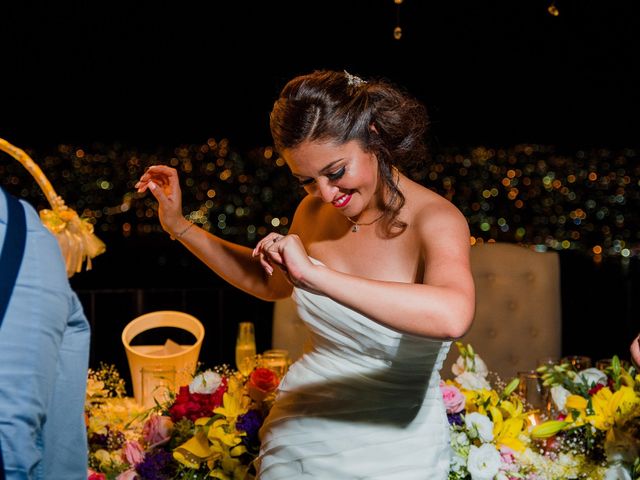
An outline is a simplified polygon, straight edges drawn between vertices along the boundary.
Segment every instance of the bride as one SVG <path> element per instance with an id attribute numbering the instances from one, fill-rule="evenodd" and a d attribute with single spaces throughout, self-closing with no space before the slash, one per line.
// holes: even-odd
<path id="1" fill-rule="evenodd" d="M 428 121 L 423 104 L 385 80 L 366 81 L 347 72 L 318 71 L 289 80 L 275 103 L 269 120 L 276 149 L 307 193 L 298 206 L 288 236 L 270 232 L 252 249 L 224 241 L 183 218 L 179 180 L 176 170 L 160 164 L 148 168 L 136 186 L 141 193 L 149 189 L 158 202 L 161 226 L 227 282 L 261 299 L 274 300 L 294 295 L 300 316 L 310 331 L 312 347 L 291 367 L 281 384 L 276 401 L 262 427 L 258 474 L 260 480 L 311 478 L 334 479 L 446 479 L 449 468 L 448 424 L 439 388 L 439 372 L 453 338 L 461 337 L 469 328 L 474 314 L 474 287 L 469 264 L 469 230 L 464 216 L 449 201 L 402 174 L 402 168 L 410 162 L 427 161 L 424 137 Z"/>

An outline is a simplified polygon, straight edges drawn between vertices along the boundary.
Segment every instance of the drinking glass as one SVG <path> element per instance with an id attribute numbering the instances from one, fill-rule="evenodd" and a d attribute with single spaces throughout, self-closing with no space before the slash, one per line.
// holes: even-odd
<path id="1" fill-rule="evenodd" d="M 569 363 L 574 369 L 578 371 L 586 369 L 591 367 L 592 362 L 590 357 L 577 355 L 573 355 L 571 356 L 567 356 L 562 358 L 562 363 Z"/>
<path id="2" fill-rule="evenodd" d="M 261 367 L 267 368 L 275 372 L 278 376 L 281 379 L 287 371 L 291 361 L 287 350 L 281 349 L 272 349 L 264 352 L 261 356 L 260 363 Z"/>
<path id="3" fill-rule="evenodd" d="M 255 365 L 256 348 L 254 326 L 252 322 L 240 322 L 239 324 L 235 352 L 235 357 L 236 367 L 242 375 L 247 376 L 251 373 Z"/>
<path id="4" fill-rule="evenodd" d="M 141 368 L 141 384 L 142 406 L 146 408 L 150 408 L 156 405 L 156 403 L 162 403 L 169 400 L 171 392 L 175 391 L 175 383 L 176 371 L 173 366 L 159 365 L 149 365 Z"/>
<path id="5" fill-rule="evenodd" d="M 533 408 L 540 411 L 547 411 L 547 406 L 541 380 L 537 372 L 532 370 L 530 371 L 522 371 L 518 372 L 519 383 L 517 389 L 520 396 Z"/>

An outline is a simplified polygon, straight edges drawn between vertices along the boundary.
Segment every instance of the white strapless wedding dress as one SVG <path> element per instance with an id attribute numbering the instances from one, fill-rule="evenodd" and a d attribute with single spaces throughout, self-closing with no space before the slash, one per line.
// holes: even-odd
<path id="1" fill-rule="evenodd" d="M 439 387 L 439 372 L 451 343 L 398 333 L 328 298 L 295 288 L 293 294 L 301 317 L 310 331 L 312 349 L 293 364 L 281 383 L 276 401 L 260 432 L 262 443 L 260 455 L 257 461 L 259 480 L 279 480 L 305 478 L 333 480 L 364 479 L 407 480 L 443 480 L 447 478 L 449 467 L 449 427 Z"/>

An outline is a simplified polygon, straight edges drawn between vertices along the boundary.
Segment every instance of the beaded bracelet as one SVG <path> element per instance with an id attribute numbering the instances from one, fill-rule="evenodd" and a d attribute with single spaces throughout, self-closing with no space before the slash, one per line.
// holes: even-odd
<path id="1" fill-rule="evenodd" d="M 194 226 L 194 223 L 191 221 L 189 221 L 189 225 L 184 229 L 180 232 L 175 235 L 170 235 L 170 238 L 173 240 L 179 239 L 183 237 L 187 232 L 190 228 Z"/>

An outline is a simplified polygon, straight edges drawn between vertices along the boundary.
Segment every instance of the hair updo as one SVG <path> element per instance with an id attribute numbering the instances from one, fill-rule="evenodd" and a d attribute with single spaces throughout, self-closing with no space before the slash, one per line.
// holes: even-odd
<path id="1" fill-rule="evenodd" d="M 275 147 L 279 152 L 296 147 L 305 141 L 343 143 L 356 140 L 366 152 L 374 153 L 377 157 L 379 174 L 387 191 L 383 222 L 388 235 L 401 233 L 407 225 L 396 218 L 405 201 L 394 179 L 393 166 L 401 168 L 413 163 L 426 160 L 427 154 L 425 135 L 428 125 L 428 118 L 425 106 L 416 99 L 384 80 L 371 80 L 365 81 L 346 72 L 320 70 L 309 74 L 295 77 L 286 84 L 275 102 L 270 115 L 270 127 Z"/>

